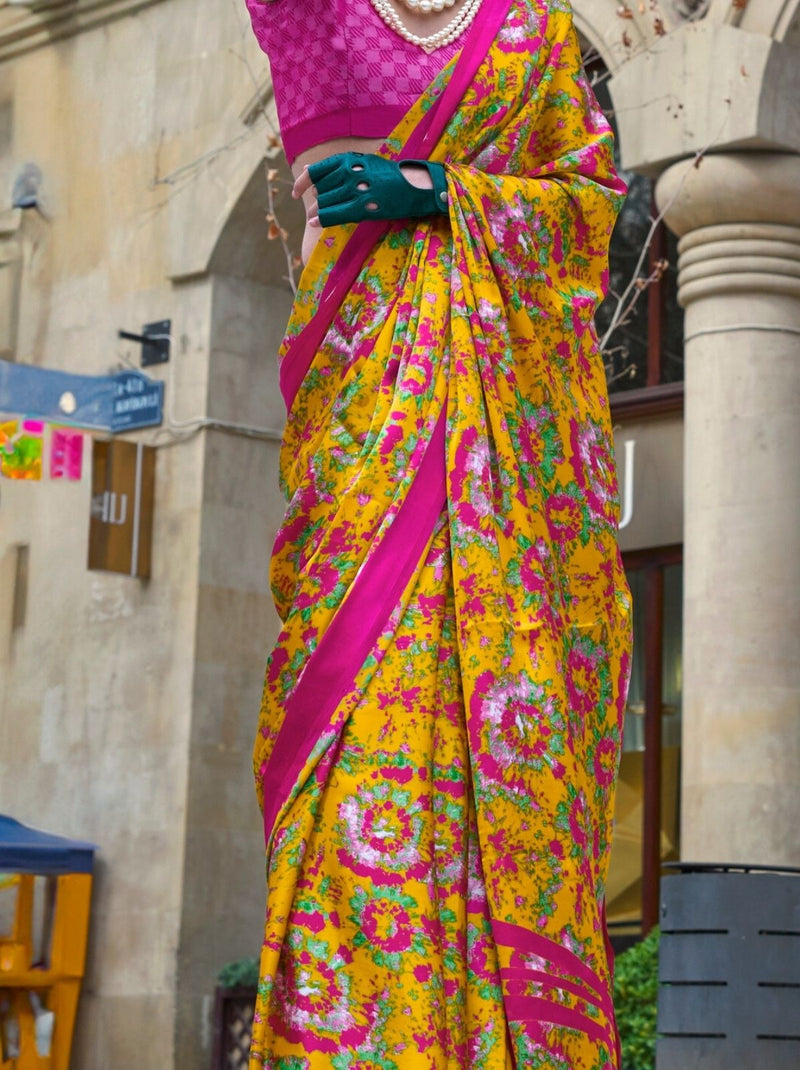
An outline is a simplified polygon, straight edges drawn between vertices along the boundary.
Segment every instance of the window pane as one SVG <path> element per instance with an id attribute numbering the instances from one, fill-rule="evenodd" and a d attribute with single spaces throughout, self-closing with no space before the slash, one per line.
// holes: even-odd
<path id="1" fill-rule="evenodd" d="M 682 712 L 682 584 L 683 566 L 679 564 L 664 567 L 664 594 L 662 672 L 661 836 L 660 855 L 663 862 L 679 859 L 681 734 Z"/>
<path id="2" fill-rule="evenodd" d="M 662 679 L 662 741 L 665 746 L 680 746 L 681 738 L 682 680 L 682 565 L 672 565 L 664 568 L 664 605 Z"/>
<path id="3" fill-rule="evenodd" d="M 682 692 L 682 568 L 681 564 L 661 566 L 655 562 L 641 569 L 629 569 L 627 574 L 633 597 L 634 625 L 634 649 L 631 680 L 625 718 L 623 748 L 615 811 L 615 829 L 607 892 L 608 918 L 612 935 L 622 941 L 641 932 L 645 800 L 656 786 L 645 782 L 645 684 L 649 675 L 658 671 L 658 666 L 648 664 L 645 624 L 647 616 L 647 571 L 660 569 L 663 577 L 662 647 L 659 653 L 662 677 L 660 829 L 653 831 L 662 861 L 679 858 L 680 753 Z"/>
<path id="4" fill-rule="evenodd" d="M 668 267 L 661 279 L 663 289 L 663 312 L 661 338 L 661 383 L 684 381 L 684 311 L 679 305 L 677 299 L 678 238 L 665 228 L 666 240 L 665 257 L 668 261 Z"/>
<path id="5" fill-rule="evenodd" d="M 619 306 L 624 292 L 635 274 L 637 263 L 649 231 L 652 199 L 652 182 L 645 177 L 623 172 L 623 176 L 628 185 L 628 195 L 615 227 L 610 247 L 609 264 L 609 293 L 597 312 L 596 322 L 599 339 L 603 339 Z M 648 303 L 646 294 L 641 294 L 632 309 L 624 316 L 610 336 L 604 350 L 609 390 L 613 392 L 644 387 L 647 380 L 648 338 Z M 633 290 L 625 300 L 625 308 L 637 291 Z M 646 275 L 648 264 L 646 260 L 642 270 Z"/>
<path id="6" fill-rule="evenodd" d="M 640 571 L 629 571 L 627 576 L 631 590 L 633 603 L 634 641 L 631 674 L 625 717 L 623 740 L 624 751 L 644 750 L 645 676 L 644 654 L 645 650 L 644 611 L 644 573 Z"/>

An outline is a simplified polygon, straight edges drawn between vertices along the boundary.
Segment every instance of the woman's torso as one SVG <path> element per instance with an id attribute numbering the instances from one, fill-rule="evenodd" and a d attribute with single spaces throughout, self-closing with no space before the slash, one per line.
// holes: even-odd
<path id="1" fill-rule="evenodd" d="M 298 177 L 306 166 L 336 152 L 354 151 L 376 152 L 402 115 L 459 49 L 466 30 L 456 40 L 429 53 L 422 46 L 409 43 L 383 21 L 368 0 L 275 0 L 265 6 L 257 0 L 249 2 L 257 37 L 270 58 L 281 125 L 294 176 Z M 456 0 L 454 7 L 426 14 L 414 13 L 398 0 L 387 0 L 410 33 L 425 38 L 446 28 L 457 18 L 465 0 Z M 303 242 L 303 261 L 307 261 L 321 233 L 319 228 L 306 226 Z M 298 113 L 309 120 L 288 130 L 287 126 Z M 303 196 L 307 215 L 313 203 L 313 191 Z M 326 107 L 336 108 L 332 124 L 323 114 Z M 343 111 L 352 108 L 346 125 L 342 119 Z M 370 106 L 370 94 L 374 89 L 374 108 Z M 366 128 L 368 137 L 359 133 L 362 126 Z M 324 136 L 329 129 L 338 136 Z M 278 54 L 278 41 L 284 42 Z"/>

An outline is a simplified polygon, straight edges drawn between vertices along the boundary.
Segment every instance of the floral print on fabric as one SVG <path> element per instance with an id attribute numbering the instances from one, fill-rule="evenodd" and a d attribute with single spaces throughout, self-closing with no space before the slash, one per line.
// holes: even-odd
<path id="1" fill-rule="evenodd" d="M 583 76 L 569 9 L 561 0 L 516 0 L 430 155 L 447 166 L 450 218 L 387 225 L 334 314 L 291 402 L 280 467 L 289 507 L 273 552 L 271 582 L 284 627 L 269 660 L 255 754 L 257 787 L 266 790 L 268 911 L 250 1067 L 319 1070 L 615 1070 L 618 1066 L 603 918 L 603 896 L 629 659 L 630 599 L 616 543 L 617 495 L 607 395 L 591 317 L 607 280 L 606 249 L 623 190 L 613 171 L 611 137 Z M 296 354 L 356 228 L 326 230 L 303 275 L 283 351 Z M 397 154 L 447 86 L 451 64 L 387 141 L 386 154 Z M 350 630 L 336 641 L 342 666 L 365 635 L 366 651 L 346 673 L 331 668 L 328 639 L 345 620 Z M 386 558 L 397 529 L 420 540 L 410 567 Z"/>

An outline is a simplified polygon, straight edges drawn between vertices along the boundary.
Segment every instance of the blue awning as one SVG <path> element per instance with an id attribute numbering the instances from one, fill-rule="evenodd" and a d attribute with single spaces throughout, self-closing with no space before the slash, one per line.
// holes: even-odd
<path id="1" fill-rule="evenodd" d="M 13 873 L 32 873 L 44 875 L 92 872 L 95 844 L 73 840 L 27 827 L 9 816 L 0 814 L 0 872 Z"/>

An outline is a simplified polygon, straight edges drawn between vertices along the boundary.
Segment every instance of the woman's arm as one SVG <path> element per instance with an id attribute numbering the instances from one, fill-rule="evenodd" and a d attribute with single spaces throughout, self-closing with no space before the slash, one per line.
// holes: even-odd
<path id="1" fill-rule="evenodd" d="M 293 196 L 299 198 L 311 191 L 312 196 L 307 201 L 308 223 L 313 226 L 329 226 L 372 219 L 402 219 L 423 218 L 439 214 L 448 214 L 448 200 L 446 178 L 443 165 L 426 161 L 393 161 L 377 155 L 351 152 L 333 155 L 305 168 L 294 185 Z"/>

